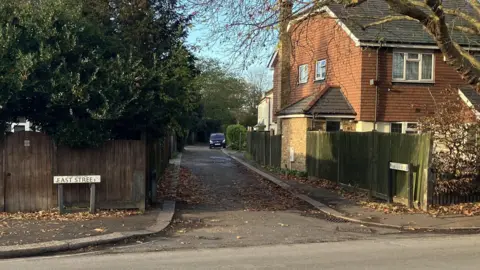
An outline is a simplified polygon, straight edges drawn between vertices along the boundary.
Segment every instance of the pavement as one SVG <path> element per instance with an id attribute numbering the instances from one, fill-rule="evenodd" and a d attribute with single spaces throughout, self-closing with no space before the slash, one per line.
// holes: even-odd
<path id="1" fill-rule="evenodd" d="M 334 191 L 319 187 L 315 187 L 293 180 L 281 179 L 276 175 L 266 170 L 252 161 L 247 159 L 242 152 L 227 150 L 223 151 L 250 170 L 260 175 L 287 190 L 293 192 L 295 196 L 309 203 L 326 214 L 351 222 L 368 225 L 387 227 L 399 229 L 449 232 L 456 231 L 475 232 L 480 231 L 480 216 L 447 215 L 435 217 L 431 215 L 423 213 L 385 213 L 359 205 L 354 201 L 344 198 Z"/>
<path id="2" fill-rule="evenodd" d="M 26 256 L 33 256 L 48 253 L 72 250 L 103 244 L 109 244 L 138 237 L 159 233 L 169 226 L 174 214 L 176 201 L 165 200 L 160 209 L 152 209 L 142 214 L 136 214 L 128 216 L 123 216 L 121 211 L 110 213 L 103 212 L 104 218 L 100 212 L 100 217 L 86 220 L 78 213 L 69 219 L 57 215 L 49 217 L 47 212 L 40 214 L 17 214 L 0 221 L 1 234 L 0 239 L 0 258 L 6 258 Z M 173 171 L 169 193 L 175 193 L 178 180 L 181 158 L 181 154 L 171 161 Z"/>
<path id="3" fill-rule="evenodd" d="M 318 243 L 298 245 L 286 245 L 258 246 L 242 248 L 206 249 L 168 252 L 149 252 L 125 254 L 86 254 L 70 256 L 60 256 L 44 258 L 36 258 L 5 260 L 0 264 L 0 269 L 33 269 L 37 270 L 62 269 L 74 270 L 79 269 L 180 269 L 188 270 L 209 269 L 383 269 L 401 270 L 406 269 L 477 269 L 480 262 L 477 248 L 480 243 L 480 235 L 472 236 L 439 237 L 423 239 L 365 240 L 350 242 L 324 243 Z"/>
<path id="4" fill-rule="evenodd" d="M 314 207 L 255 173 L 250 171 L 218 149 L 210 150 L 207 146 L 189 146 L 184 150 L 182 160 L 182 177 L 188 174 L 183 170 L 189 171 L 192 179 L 188 181 L 182 180 L 179 184 L 179 193 L 186 192 L 195 194 L 195 198 L 178 198 L 175 216 L 170 227 L 160 235 L 154 235 L 142 238 L 135 242 L 126 245 L 102 246 L 95 250 L 96 254 L 122 254 L 191 249 L 216 248 L 330 242 L 372 239 L 393 239 L 419 237 L 430 237 L 434 235 L 412 233 L 390 228 L 373 228 L 336 219 L 331 219 Z"/>

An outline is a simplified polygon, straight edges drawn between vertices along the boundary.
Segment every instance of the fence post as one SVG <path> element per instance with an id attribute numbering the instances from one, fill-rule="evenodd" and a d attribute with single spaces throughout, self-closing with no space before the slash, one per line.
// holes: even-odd
<path id="1" fill-rule="evenodd" d="M 425 179 L 422 184 L 423 186 L 422 191 L 423 189 L 423 194 L 421 204 L 421 209 L 426 211 L 427 210 L 428 210 L 429 205 L 433 205 L 433 188 L 435 180 L 435 174 L 431 169 L 432 160 L 434 148 L 433 139 L 431 135 L 428 135 L 428 141 L 429 145 L 427 163 L 426 165 L 423 169 L 426 176 Z"/>
<path id="2" fill-rule="evenodd" d="M 371 199 L 373 196 L 374 185 L 378 184 L 377 183 L 378 177 L 377 160 L 378 148 L 378 135 L 376 131 L 375 130 L 371 132 L 372 136 L 372 145 L 370 149 L 370 158 L 371 160 L 370 165 L 370 169 L 371 177 L 369 177 L 369 198 Z"/>
<path id="3" fill-rule="evenodd" d="M 413 170 L 412 172 L 413 167 L 411 163 L 409 163 L 408 166 L 408 177 L 407 175 L 408 183 L 408 206 L 411 210 L 413 207 L 414 192 L 413 181 Z"/>
<path id="4" fill-rule="evenodd" d="M 273 167 L 272 162 L 272 142 L 273 134 L 273 130 L 270 130 L 269 135 L 269 140 L 270 138 L 269 143 L 269 166 L 272 167 Z"/>
<path id="5" fill-rule="evenodd" d="M 390 170 L 390 164 L 391 160 L 389 160 L 388 165 L 388 173 L 387 190 L 387 201 L 388 203 L 392 203 L 393 201 L 393 182 L 394 172 L 391 168 Z"/>
<path id="6" fill-rule="evenodd" d="M 240 131 L 239 136 L 239 149 L 237 150 L 241 150 L 242 142 L 242 135 L 241 137 L 242 133 Z"/>
<path id="7" fill-rule="evenodd" d="M 336 178 L 338 185 L 341 181 L 340 182 L 341 162 L 341 141 L 342 131 L 340 131 L 336 133 L 337 135 L 337 180 Z"/>

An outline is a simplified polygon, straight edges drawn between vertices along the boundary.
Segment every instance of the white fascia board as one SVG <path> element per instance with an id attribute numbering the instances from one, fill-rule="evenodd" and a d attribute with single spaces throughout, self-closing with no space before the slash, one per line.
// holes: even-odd
<path id="1" fill-rule="evenodd" d="M 333 118 L 350 119 L 355 119 L 356 116 L 352 115 L 329 115 L 321 114 L 317 114 L 316 113 L 315 118 Z"/>
<path id="2" fill-rule="evenodd" d="M 477 119 L 480 119 L 480 112 L 477 110 L 475 108 L 472 103 L 468 99 L 461 90 L 462 89 L 458 89 L 458 93 L 463 102 L 473 111 Z"/>
<path id="3" fill-rule="evenodd" d="M 289 31 L 291 24 L 304 19 L 310 16 L 323 13 L 326 13 L 332 18 L 336 21 L 337 25 L 339 25 L 344 31 L 354 42 L 356 47 L 360 46 L 360 42 L 359 40 L 350 30 L 336 15 L 328 6 L 325 6 L 311 13 L 305 14 L 295 19 L 290 22 L 287 28 L 287 31 Z"/>
<path id="4" fill-rule="evenodd" d="M 389 43 L 385 43 L 365 42 L 361 42 L 360 41 L 359 46 L 364 47 L 380 47 L 378 46 L 385 47 L 397 48 L 416 49 L 429 49 L 438 50 L 439 48 L 438 46 L 434 45 L 421 45 L 409 44 Z M 480 47 L 474 48 L 468 47 L 470 48 L 464 47 L 463 47 L 465 50 L 470 51 L 480 51 Z"/>
<path id="5" fill-rule="evenodd" d="M 278 50 L 276 49 L 274 53 L 272 55 L 269 61 L 267 66 L 269 69 L 273 69 L 274 67 L 273 68 L 273 63 L 278 54 Z"/>
<path id="6" fill-rule="evenodd" d="M 293 114 L 289 115 L 281 115 L 276 117 L 280 119 L 295 118 L 312 118 L 312 116 L 311 115 L 301 114 Z"/>

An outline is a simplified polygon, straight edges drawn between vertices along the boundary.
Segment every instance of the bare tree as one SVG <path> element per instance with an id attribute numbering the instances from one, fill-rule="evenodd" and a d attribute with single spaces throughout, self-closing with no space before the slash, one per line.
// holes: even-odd
<path id="1" fill-rule="evenodd" d="M 245 78 L 251 86 L 255 91 L 260 93 L 268 91 L 272 88 L 272 81 L 271 76 L 269 71 L 264 68 L 255 68 L 253 69 L 249 69 L 246 73 Z"/>
<path id="2" fill-rule="evenodd" d="M 193 10 L 198 20 L 209 24 L 212 28 L 212 36 L 208 39 L 224 44 L 229 51 L 238 58 L 244 59 L 244 62 L 253 61 L 267 52 L 269 48 L 276 46 L 280 61 L 281 71 L 281 101 L 284 106 L 290 91 L 290 57 L 293 44 L 288 29 L 290 22 L 299 19 L 306 20 L 313 16 L 321 7 L 331 5 L 342 5 L 347 9 L 366 4 L 373 1 L 382 1 L 388 4 L 392 12 L 384 15 L 369 19 L 362 27 L 366 29 L 391 22 L 405 20 L 418 22 L 432 38 L 444 55 L 447 61 L 462 77 L 468 83 L 480 91 L 480 63 L 471 52 L 460 46 L 456 39 L 455 32 L 460 32 L 466 35 L 480 36 L 480 3 L 476 0 L 328 0 L 184 0 L 186 9 Z M 447 2 L 459 3 L 458 8 L 448 8 L 443 4 Z M 343 20 L 355 18 L 355 13 L 346 13 L 347 17 L 339 18 Z"/>

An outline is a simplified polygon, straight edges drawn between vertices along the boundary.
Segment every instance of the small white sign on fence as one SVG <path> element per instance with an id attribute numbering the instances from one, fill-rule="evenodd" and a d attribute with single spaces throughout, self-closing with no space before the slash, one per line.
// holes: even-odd
<path id="1" fill-rule="evenodd" d="M 409 170 L 409 165 L 407 164 L 398 163 L 394 162 L 390 162 L 390 169 L 402 171 L 408 172 Z"/>
<path id="2" fill-rule="evenodd" d="M 56 184 L 73 184 L 92 183 L 100 183 L 101 179 L 100 175 L 79 175 L 77 176 L 54 176 L 53 183 Z"/>

